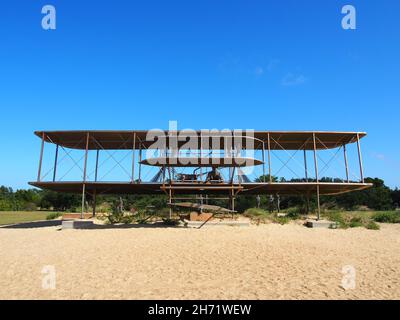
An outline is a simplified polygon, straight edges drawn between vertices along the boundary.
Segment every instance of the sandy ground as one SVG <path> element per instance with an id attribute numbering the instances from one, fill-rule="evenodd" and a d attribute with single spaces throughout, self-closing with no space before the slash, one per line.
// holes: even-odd
<path id="1" fill-rule="evenodd" d="M 374 231 L 361 228 L 341 230 L 308 229 L 298 225 L 283 225 L 270 224 L 250 227 L 211 227 L 200 229 L 154 228 L 135 228 L 57 231 L 58 227 L 30 228 L 24 229 L 0 228 L 0 299 L 206 299 L 400 299 L 400 225 L 381 225 L 381 231 Z M 356 271 L 355 288 L 345 290 L 342 286 L 342 267 L 352 265 Z M 54 266 L 56 274 L 56 289 L 42 289 L 42 282 L 47 275 L 41 273 L 45 265 Z"/>

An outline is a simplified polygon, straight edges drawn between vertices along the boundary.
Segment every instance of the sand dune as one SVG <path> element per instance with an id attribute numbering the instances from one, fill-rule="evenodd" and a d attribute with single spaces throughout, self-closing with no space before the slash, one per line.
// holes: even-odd
<path id="1" fill-rule="evenodd" d="M 58 227 L 20 229 L 0 228 L 0 299 L 213 299 L 400 299 L 400 225 L 381 225 L 381 231 L 366 230 L 362 228 L 339 230 L 308 229 L 298 225 L 283 225 L 270 224 L 250 227 L 211 227 L 200 229 L 156 228 L 137 228 L 57 231 Z M 353 266 L 356 271 L 356 289 L 345 290 L 342 286 L 342 268 L 345 264 Z M 42 267 L 50 264 L 56 269 L 56 289 L 42 289 Z"/>

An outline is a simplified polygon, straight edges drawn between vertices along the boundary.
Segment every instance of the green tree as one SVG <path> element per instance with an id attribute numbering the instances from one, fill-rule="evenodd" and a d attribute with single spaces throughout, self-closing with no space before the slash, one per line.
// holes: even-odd
<path id="1" fill-rule="evenodd" d="M 264 175 L 262 175 L 254 180 L 256 181 L 254 182 L 269 182 L 270 180 L 270 175 L 268 174 Z M 271 174 L 271 181 L 274 182 L 278 182 L 278 177 L 272 176 Z"/>
<path id="2" fill-rule="evenodd" d="M 392 201 L 395 207 L 399 208 L 400 206 L 400 189 L 396 188 L 395 189 L 391 191 L 391 195 Z"/>

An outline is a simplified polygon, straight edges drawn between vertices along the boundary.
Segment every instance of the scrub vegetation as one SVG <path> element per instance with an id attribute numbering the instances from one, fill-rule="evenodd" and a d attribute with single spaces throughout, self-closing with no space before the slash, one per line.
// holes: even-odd
<path id="1" fill-rule="evenodd" d="M 365 227 L 369 229 L 376 229 L 380 227 L 377 223 L 400 223 L 400 214 L 397 209 L 400 205 L 400 190 L 388 188 L 380 178 L 366 178 L 365 182 L 374 184 L 370 189 L 333 196 L 321 196 L 322 218 L 336 222 L 340 228 L 348 228 Z M 46 190 L 30 189 L 14 190 L 1 185 L 0 190 L 0 224 L 14 223 L 58 218 L 63 212 L 81 212 L 81 195 L 58 193 Z M 311 196 L 308 200 L 303 196 L 260 195 L 258 203 L 255 196 L 238 195 L 235 207 L 238 213 L 250 218 L 257 224 L 270 222 L 284 224 L 292 220 L 303 220 L 306 216 L 307 212 L 311 215 L 315 214 L 316 204 L 316 198 Z M 156 215 L 160 218 L 166 218 L 168 211 L 166 195 L 130 195 L 121 197 L 106 195 L 98 195 L 96 211 L 109 223 L 144 223 L 152 221 Z M 226 201 L 209 199 L 209 204 L 227 207 Z M 85 204 L 85 211 L 90 212 L 92 208 L 92 200 L 89 195 Z M 320 182 L 334 182 L 338 179 L 324 177 Z M 273 181 L 287 181 L 283 178 L 273 177 Z M 255 180 L 260 181 L 270 178 L 262 176 Z M 292 178 L 291 182 L 300 182 Z"/>

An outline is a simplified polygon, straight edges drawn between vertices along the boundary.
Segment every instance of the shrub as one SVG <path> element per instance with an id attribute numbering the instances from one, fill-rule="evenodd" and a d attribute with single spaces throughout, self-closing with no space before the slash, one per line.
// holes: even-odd
<path id="1" fill-rule="evenodd" d="M 274 222 L 278 223 L 282 225 L 286 224 L 288 223 L 290 219 L 288 217 L 284 216 L 282 217 L 275 217 Z"/>
<path id="2" fill-rule="evenodd" d="M 378 212 L 373 215 L 372 218 L 375 222 L 388 223 L 400 223 L 400 216 L 398 213 L 391 211 L 388 211 L 384 212 Z"/>
<path id="3" fill-rule="evenodd" d="M 9 201 L 5 199 L 0 199 L 0 211 L 6 211 L 13 210 L 13 207 L 11 201 Z"/>
<path id="4" fill-rule="evenodd" d="M 358 215 L 356 216 L 350 216 L 350 217 L 345 215 L 345 221 L 347 221 L 348 226 L 351 228 L 364 226 L 368 221 L 369 223 L 369 219 L 367 220 L 363 218 L 364 217 Z"/>
<path id="5" fill-rule="evenodd" d="M 350 222 L 357 223 L 362 223 L 363 221 L 362 217 L 358 216 L 355 216 L 351 218 L 350 221 Z"/>
<path id="6" fill-rule="evenodd" d="M 32 202 L 27 202 L 24 206 L 24 210 L 31 211 L 33 211 L 37 209 L 37 207 L 36 203 Z"/>
<path id="7" fill-rule="evenodd" d="M 352 228 L 359 227 L 363 226 L 362 222 L 358 221 L 352 221 L 349 223 L 349 227 Z"/>
<path id="8" fill-rule="evenodd" d="M 134 218 L 132 215 L 125 215 L 127 214 L 113 212 L 107 216 L 108 222 L 111 224 L 120 223 L 129 224 L 133 222 Z"/>
<path id="9" fill-rule="evenodd" d="M 347 228 L 348 226 L 343 213 L 338 211 L 331 211 L 326 214 L 327 219 L 334 222 L 337 222 L 339 228 Z"/>
<path id="10" fill-rule="evenodd" d="M 244 217 L 245 216 L 252 218 L 261 217 L 265 217 L 270 215 L 270 213 L 265 210 L 258 208 L 249 208 L 251 209 L 247 209 L 244 213 Z"/>
<path id="11" fill-rule="evenodd" d="M 110 224 L 119 223 L 121 222 L 123 215 L 124 214 L 116 212 L 112 212 L 107 215 L 107 219 Z"/>
<path id="12" fill-rule="evenodd" d="M 379 230 L 380 228 L 380 226 L 376 223 L 377 222 L 371 221 L 365 226 L 367 229 L 374 230 Z"/>
<path id="13" fill-rule="evenodd" d="M 297 207 L 293 208 L 289 208 L 287 211 L 286 217 L 290 219 L 298 219 L 300 217 L 300 213 L 301 209 Z"/>
<path id="14" fill-rule="evenodd" d="M 287 223 L 296 216 L 298 215 L 292 214 L 289 218 L 286 214 L 286 216 L 278 216 L 275 214 L 269 213 L 268 211 L 258 208 L 249 208 L 251 209 L 247 209 L 244 213 L 244 216 L 248 217 L 259 224 L 260 223 L 270 223 L 270 222 L 282 224 L 282 225 Z"/>
<path id="15" fill-rule="evenodd" d="M 111 213 L 107 215 L 107 222 L 111 224 L 120 223 L 128 224 L 133 222 L 134 218 L 133 214 L 128 213 L 124 213 L 120 205 L 121 204 L 116 201 L 112 204 L 112 211 Z"/>
<path id="16" fill-rule="evenodd" d="M 46 220 L 52 220 L 57 218 L 61 216 L 63 214 L 59 212 L 53 212 L 49 213 L 46 217 Z"/>

